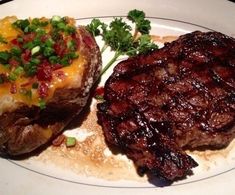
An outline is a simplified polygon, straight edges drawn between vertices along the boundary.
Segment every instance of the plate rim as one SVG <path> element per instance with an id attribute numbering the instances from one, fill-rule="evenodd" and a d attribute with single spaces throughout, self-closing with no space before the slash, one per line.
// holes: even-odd
<path id="1" fill-rule="evenodd" d="M 150 184 L 153 186 L 122 186 L 102 185 L 98 185 L 90 183 L 85 183 L 68 179 L 62 178 L 44 173 L 27 167 L 17 163 L 17 161 L 9 159 L 5 159 L 15 165 L 22 168 L 32 172 L 38 174 L 48 177 L 52 179 L 63 181 L 76 184 L 89 186 L 93 187 L 110 188 L 130 189 L 149 189 L 158 187 L 160 187 L 150 182 L 149 180 L 148 184 Z M 204 26 L 199 24 L 196 24 L 191 22 L 175 19 L 162 17 L 150 16 L 146 16 L 147 19 L 153 19 L 180 23 L 197 27 L 210 31 L 215 31 L 215 30 Z M 233 167 L 229 169 L 218 173 L 214 175 L 212 175 L 191 181 L 179 183 L 172 183 L 174 184 L 163 186 L 165 187 L 169 187 L 180 186 L 198 182 L 210 179 L 216 177 L 217 177 L 228 172 L 235 170 L 235 167 Z M 117 17 L 125 18 L 128 16 L 124 15 L 105 15 L 101 16 L 95 16 L 83 17 L 75 18 L 76 21 L 86 20 L 90 20 L 96 18 L 103 19 L 107 19 Z M 102 179 L 100 178 L 96 178 L 100 180 Z"/>

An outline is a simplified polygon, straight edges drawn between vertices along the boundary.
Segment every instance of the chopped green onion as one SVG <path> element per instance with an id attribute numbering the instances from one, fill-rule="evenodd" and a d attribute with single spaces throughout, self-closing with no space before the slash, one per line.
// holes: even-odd
<path id="1" fill-rule="evenodd" d="M 30 61 L 30 63 L 35 64 L 33 65 L 38 65 L 40 62 L 40 60 L 36 58 L 32 58 Z"/>
<path id="2" fill-rule="evenodd" d="M 74 40 L 71 40 L 67 42 L 67 46 L 71 51 L 75 51 L 76 49 L 76 44 Z"/>
<path id="3" fill-rule="evenodd" d="M 34 18 L 31 23 L 35 25 L 39 26 L 43 25 L 42 26 L 49 24 L 48 23 L 47 21 L 43 21 L 41 22 L 38 18 Z"/>
<path id="4" fill-rule="evenodd" d="M 24 69 L 27 76 L 32 76 L 36 74 L 37 70 L 37 66 L 35 64 L 31 63 L 28 63 L 24 64 Z"/>
<path id="5" fill-rule="evenodd" d="M 58 22 L 61 21 L 62 18 L 60 16 L 54 15 L 56 16 L 53 16 L 51 20 L 54 22 Z"/>
<path id="6" fill-rule="evenodd" d="M 57 25 L 58 29 L 63 30 L 67 29 L 66 28 L 66 24 L 62 22 L 59 22 Z"/>
<path id="7" fill-rule="evenodd" d="M 0 51 L 0 63 L 4 64 L 8 63 L 9 58 L 10 60 L 11 54 L 7 51 Z"/>
<path id="8" fill-rule="evenodd" d="M 22 52 L 20 48 L 18 47 L 13 47 L 12 49 L 11 47 L 10 53 L 11 51 L 12 55 L 16 56 L 20 56 Z"/>
<path id="9" fill-rule="evenodd" d="M 17 75 L 21 75 L 19 74 L 23 73 L 24 70 L 23 67 L 19 66 L 14 70 L 14 74 L 15 72 Z"/>
<path id="10" fill-rule="evenodd" d="M 70 59 L 75 59 L 79 57 L 79 56 L 76 52 L 72 52 L 68 54 L 67 54 Z"/>
<path id="11" fill-rule="evenodd" d="M 68 34 L 74 34 L 76 32 L 76 28 L 72 26 L 67 26 L 65 30 Z"/>
<path id="12" fill-rule="evenodd" d="M 41 110 L 45 109 L 46 108 L 46 104 L 45 100 L 41 99 L 39 101 L 39 106 Z"/>
<path id="13" fill-rule="evenodd" d="M 8 78 L 10 81 L 14 81 L 17 80 L 18 76 L 22 74 L 24 70 L 23 67 L 19 66 L 16 68 L 16 69 L 11 72 L 10 73 L 8 77 Z"/>
<path id="14" fill-rule="evenodd" d="M 38 18 L 34 18 L 31 23 L 31 24 L 36 25 L 37 25 L 41 22 L 40 21 Z"/>
<path id="15" fill-rule="evenodd" d="M 17 80 L 17 76 L 12 72 L 11 72 L 8 77 L 8 78 L 10 81 L 14 81 Z"/>
<path id="16" fill-rule="evenodd" d="M 75 41 L 71 40 L 67 42 L 67 46 L 69 49 L 74 46 L 74 42 Z"/>
<path id="17" fill-rule="evenodd" d="M 54 41 L 50 38 L 45 41 L 45 45 L 48 47 L 52 47 L 54 45 Z"/>
<path id="18" fill-rule="evenodd" d="M 70 60 L 68 56 L 64 56 L 60 61 L 61 65 L 66 66 L 67 66 L 71 63 L 69 63 Z"/>
<path id="19" fill-rule="evenodd" d="M 54 52 L 54 49 L 50 47 L 45 47 L 43 53 L 43 55 L 47 57 L 51 56 Z"/>
<path id="20" fill-rule="evenodd" d="M 41 21 L 37 18 L 34 18 L 31 23 L 33 25 L 40 27 L 44 27 L 48 25 L 48 22 L 46 21 Z"/>
<path id="21" fill-rule="evenodd" d="M 36 31 L 38 36 L 41 36 L 46 34 L 46 31 L 45 30 L 41 28 L 38 28 L 34 31 Z"/>
<path id="22" fill-rule="evenodd" d="M 72 147 L 76 145 L 76 138 L 74 137 L 67 137 L 66 140 L 66 147 Z"/>
<path id="23" fill-rule="evenodd" d="M 28 27 L 30 24 L 29 20 L 27 19 L 23 20 L 18 20 L 12 24 L 15 28 L 18 28 L 22 30 L 23 31 L 24 31 L 28 28 L 25 27 Z"/>
<path id="24" fill-rule="evenodd" d="M 50 55 L 49 60 L 51 64 L 55 64 L 59 62 L 59 57 L 57 56 L 51 56 Z"/>
<path id="25" fill-rule="evenodd" d="M 31 55 L 33 55 L 37 54 L 40 50 L 40 46 L 35 46 L 37 47 L 32 48 L 31 53 Z"/>
<path id="26" fill-rule="evenodd" d="M 62 37 L 61 36 L 59 32 L 58 29 L 54 29 L 56 28 L 52 29 L 51 36 L 53 40 L 58 40 Z"/>
<path id="27" fill-rule="evenodd" d="M 97 100 L 103 101 L 104 99 L 105 98 L 101 95 L 96 95 L 94 98 Z"/>
<path id="28" fill-rule="evenodd" d="M 31 31 L 34 31 L 36 29 L 29 28 L 29 26 L 25 27 L 25 29 L 23 30 L 26 34 L 27 33 Z"/>
<path id="29" fill-rule="evenodd" d="M 30 49 L 30 50 L 35 47 L 34 43 L 32 42 L 28 42 L 24 44 L 23 47 L 25 49 Z"/>

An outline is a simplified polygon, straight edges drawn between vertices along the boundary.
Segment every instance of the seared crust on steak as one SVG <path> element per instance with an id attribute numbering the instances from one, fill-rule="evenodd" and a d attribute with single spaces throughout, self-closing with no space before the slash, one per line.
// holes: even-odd
<path id="1" fill-rule="evenodd" d="M 235 136 L 235 128 L 234 128 L 235 116 L 235 39 L 217 32 L 201 32 L 197 31 L 179 37 L 179 39 L 171 43 L 166 43 L 164 47 L 151 53 L 131 58 L 119 63 L 114 69 L 113 73 L 107 81 L 105 85 L 104 102 L 98 105 L 98 122 L 102 125 L 105 137 L 108 144 L 117 146 L 123 150 L 131 160 L 132 159 L 139 170 L 146 172 L 171 180 L 185 176 L 197 164 L 191 157 L 186 154 L 182 148 L 213 147 L 223 147 L 228 145 Z"/>
<path id="2" fill-rule="evenodd" d="M 99 77 L 101 66 L 101 56 L 99 48 L 94 39 L 86 30 L 85 27 L 80 26 L 78 29 L 79 33 L 80 48 L 80 55 L 83 56 L 85 63 L 76 65 L 83 67 L 82 75 L 77 75 L 78 78 L 81 77 L 81 82 L 77 82 L 71 81 L 71 85 L 64 88 L 60 88 L 56 89 L 52 98 L 47 103 L 46 108 L 41 110 L 38 106 L 29 106 L 20 103 L 17 108 L 17 109 L 11 112 L 6 112 L 0 115 L 0 149 L 2 153 L 6 153 L 12 155 L 18 155 L 28 153 L 50 141 L 61 132 L 64 128 L 82 109 L 85 105 L 90 94 L 90 91 L 93 85 Z"/>

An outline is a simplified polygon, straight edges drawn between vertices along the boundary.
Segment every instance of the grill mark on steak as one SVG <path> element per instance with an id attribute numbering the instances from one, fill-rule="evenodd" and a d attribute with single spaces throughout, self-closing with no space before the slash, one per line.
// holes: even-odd
<path id="1" fill-rule="evenodd" d="M 194 149 L 200 147 L 223 147 L 228 145 L 235 136 L 235 130 L 234 126 L 235 122 L 235 64 L 235 39 L 217 32 L 204 32 L 195 31 L 195 32 L 180 36 L 179 39 L 171 43 L 166 43 L 163 48 L 148 54 L 130 58 L 120 63 L 114 68 L 114 72 L 106 82 L 104 90 L 104 102 L 98 105 L 98 121 L 102 126 L 107 143 L 119 147 L 129 158 L 133 160 L 139 173 L 143 174 L 146 172 L 171 181 L 186 176 L 197 163 L 189 156 L 185 153 L 184 149 L 189 148 Z"/>

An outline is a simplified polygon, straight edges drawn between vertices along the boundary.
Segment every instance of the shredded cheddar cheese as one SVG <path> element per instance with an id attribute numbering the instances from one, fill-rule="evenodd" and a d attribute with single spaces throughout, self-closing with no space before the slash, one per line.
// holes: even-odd
<path id="1" fill-rule="evenodd" d="M 79 49 L 79 46 L 73 45 L 73 40 L 74 34 L 79 33 L 78 29 L 73 33 L 73 27 L 75 27 L 75 21 L 71 19 L 67 18 L 67 23 L 62 22 L 55 27 L 59 28 L 53 31 L 53 24 L 50 23 L 43 28 L 46 34 L 40 37 L 42 40 L 51 41 L 52 46 L 43 50 L 41 54 L 35 57 L 36 60 L 40 62 L 37 68 L 46 61 L 47 66 L 53 67 L 53 64 L 49 64 L 50 55 L 57 58 L 57 60 L 61 57 L 61 62 L 55 62 L 55 66 L 59 64 L 59 68 L 52 71 L 47 79 L 45 75 L 41 76 L 37 72 L 32 75 L 28 76 L 24 73 L 15 73 L 17 66 L 20 66 L 14 61 L 10 61 L 6 64 L 0 64 L 0 77 L 7 78 L 5 82 L 0 83 L 0 102 L 5 101 L 0 104 L 0 115 L 6 110 L 14 107 L 14 104 L 23 103 L 29 106 L 35 105 L 39 107 L 39 102 L 42 98 L 46 103 L 53 97 L 54 93 L 57 89 L 68 87 L 69 88 L 75 87 L 81 85 L 84 70 L 83 65 L 86 61 Z M 0 20 L 0 34 L 8 43 L 0 43 L 0 52 L 10 51 L 15 45 L 11 42 L 18 41 L 19 37 L 24 41 L 27 38 L 33 34 L 35 39 L 35 33 L 38 33 L 37 29 L 32 34 L 28 33 L 25 27 L 25 32 L 14 27 L 14 24 L 18 19 L 14 16 Z M 56 35 L 62 35 L 63 41 L 65 42 L 65 46 L 57 45 L 56 41 L 49 39 L 47 33 L 53 33 L 53 32 L 61 28 L 62 33 Z M 32 84 L 36 82 L 39 86 L 44 82 L 40 77 L 40 76 L 44 78 L 48 88 L 45 96 L 41 95 L 38 88 L 32 88 Z M 32 59 L 34 55 L 32 52 L 28 54 L 27 53 L 29 49 L 24 45 L 22 46 L 23 43 L 16 43 L 19 45 L 21 44 L 20 49 L 23 50 L 21 55 L 23 67 L 27 60 L 24 55 L 29 55 Z M 47 22 L 51 20 L 41 17 L 40 22 Z M 74 47 L 70 51 L 66 46 L 66 42 L 68 47 L 72 45 Z M 44 48 L 37 46 L 40 51 Z M 64 56 L 68 55 L 73 56 L 65 58 Z M 32 22 L 32 18 L 27 21 Z M 30 40 L 26 44 L 30 45 Z M 64 48 L 55 48 L 59 46 Z M 10 75 L 13 75 L 12 80 L 11 79 Z M 43 71 L 45 71 L 44 67 L 42 66 Z M 9 69 L 8 63 L 11 65 Z M 48 54 L 49 51 L 53 54 Z M 55 35 L 51 35 L 52 38 Z M 63 65 L 64 62 L 67 65 Z M 69 33 L 72 34 L 70 37 Z"/>

